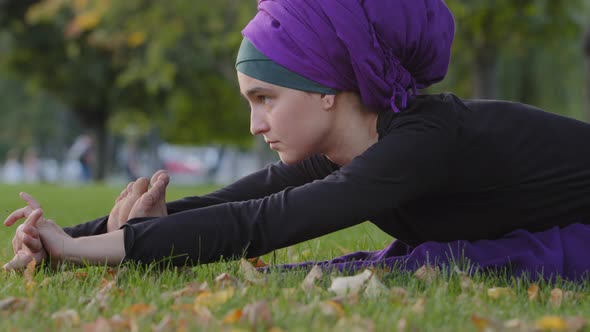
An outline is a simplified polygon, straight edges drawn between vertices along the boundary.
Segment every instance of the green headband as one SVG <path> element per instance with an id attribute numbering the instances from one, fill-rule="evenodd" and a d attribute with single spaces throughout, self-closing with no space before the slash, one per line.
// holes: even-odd
<path id="1" fill-rule="evenodd" d="M 257 50 L 253 44 L 248 39 L 244 38 L 241 44 L 236 61 L 236 68 L 239 72 L 256 79 L 269 83 L 293 89 L 309 92 L 334 95 L 341 91 L 335 89 L 329 88 L 295 73 L 280 65 L 273 61 Z"/>

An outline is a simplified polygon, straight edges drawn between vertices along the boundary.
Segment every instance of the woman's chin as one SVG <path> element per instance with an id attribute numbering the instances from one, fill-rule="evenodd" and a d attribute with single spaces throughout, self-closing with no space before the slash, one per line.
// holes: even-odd
<path id="1" fill-rule="evenodd" d="M 279 152 L 279 157 L 281 161 L 285 164 L 290 165 L 295 164 L 304 160 L 305 158 L 298 156 L 291 155 L 284 153 Z"/>

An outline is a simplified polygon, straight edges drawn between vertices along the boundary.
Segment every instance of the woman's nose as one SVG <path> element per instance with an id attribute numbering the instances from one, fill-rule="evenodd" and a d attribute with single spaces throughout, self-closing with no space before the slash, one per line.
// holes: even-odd
<path id="1" fill-rule="evenodd" d="M 258 135 L 266 132 L 270 129 L 266 117 L 266 113 L 262 110 L 256 108 L 252 108 L 250 115 L 250 130 L 253 135 Z"/>

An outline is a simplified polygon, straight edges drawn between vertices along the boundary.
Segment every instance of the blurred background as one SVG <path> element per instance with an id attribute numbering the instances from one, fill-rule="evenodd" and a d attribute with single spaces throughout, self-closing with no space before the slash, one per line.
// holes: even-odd
<path id="1" fill-rule="evenodd" d="M 241 40 L 241 30 L 256 12 L 256 0 L 175 0 L 161 1 L 139 0 L 0 0 L 0 183 L 60 183 L 80 184 L 93 182 L 124 183 L 162 168 L 169 170 L 175 184 L 226 184 L 278 158 L 260 141 L 249 134 L 249 108 L 240 96 L 234 66 L 235 56 Z M 549 111 L 586 121 L 590 120 L 590 0 L 556 0 L 446 0 L 456 19 L 456 33 L 450 70 L 446 80 L 428 89 L 428 93 L 451 91 L 463 98 L 509 99 L 535 105 Z"/>

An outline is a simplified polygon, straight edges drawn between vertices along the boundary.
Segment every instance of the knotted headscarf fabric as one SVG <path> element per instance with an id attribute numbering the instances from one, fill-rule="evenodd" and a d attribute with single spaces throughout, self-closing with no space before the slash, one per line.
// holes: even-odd
<path id="1" fill-rule="evenodd" d="M 311 80 L 335 89 L 358 92 L 366 106 L 376 109 L 392 109 L 397 112 L 406 107 L 409 96 L 416 94 L 416 89 L 424 88 L 443 79 L 447 72 L 454 33 L 454 21 L 451 13 L 442 0 L 258 0 L 259 11 L 241 33 L 251 41 L 260 52 L 284 67 Z"/>

